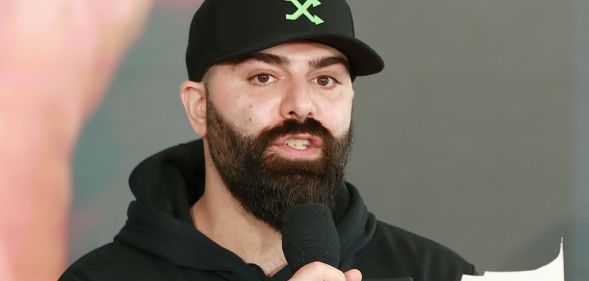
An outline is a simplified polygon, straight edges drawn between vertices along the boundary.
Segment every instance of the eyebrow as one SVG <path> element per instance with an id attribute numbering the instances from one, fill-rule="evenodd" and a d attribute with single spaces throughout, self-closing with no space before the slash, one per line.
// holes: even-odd
<path id="1" fill-rule="evenodd" d="M 244 62 L 248 60 L 254 60 L 263 62 L 269 64 L 286 66 L 290 64 L 290 60 L 286 57 L 262 52 L 260 52 L 248 56 L 244 58 L 237 61 L 237 64 Z M 330 56 L 310 61 L 309 64 L 310 67 L 316 69 L 324 68 L 332 65 L 341 64 L 346 67 L 347 70 L 350 71 L 350 64 L 348 60 L 343 56 Z"/>
<path id="2" fill-rule="evenodd" d="M 332 65 L 341 64 L 346 67 L 349 71 L 350 70 L 350 66 L 349 62 L 345 57 L 341 56 L 330 56 L 332 57 L 327 57 L 316 60 L 310 61 L 309 64 L 311 67 L 317 69 L 327 67 Z"/>

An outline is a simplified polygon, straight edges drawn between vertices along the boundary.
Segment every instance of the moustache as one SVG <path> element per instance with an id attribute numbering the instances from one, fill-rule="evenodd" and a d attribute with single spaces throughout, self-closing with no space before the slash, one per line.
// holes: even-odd
<path id="1" fill-rule="evenodd" d="M 320 122 L 313 118 L 306 118 L 303 122 L 293 119 L 288 119 L 277 125 L 271 128 L 263 130 L 258 137 L 258 143 L 263 147 L 267 147 L 275 139 L 286 135 L 297 134 L 307 134 L 316 136 L 326 141 L 334 140 L 335 138 L 328 129 L 323 126 Z"/>

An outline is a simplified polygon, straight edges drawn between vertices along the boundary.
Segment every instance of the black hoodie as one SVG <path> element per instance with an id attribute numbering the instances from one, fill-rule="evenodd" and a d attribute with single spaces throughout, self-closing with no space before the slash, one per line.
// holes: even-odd
<path id="1" fill-rule="evenodd" d="M 113 242 L 99 248 L 85 255 L 68 268 L 59 280 L 64 281 L 82 280 L 87 281 L 112 281 L 135 280 L 139 281 L 238 280 L 288 280 L 293 274 L 288 265 L 272 277 L 266 277 L 258 266 L 245 263 L 240 257 L 218 245 L 196 229 L 192 223 L 189 208 L 202 194 L 204 187 L 204 162 L 202 141 L 198 140 L 190 143 L 178 145 L 151 156 L 136 167 L 130 177 L 129 183 L 136 200 L 130 203 L 127 222 Z M 462 274 L 475 274 L 474 266 L 444 246 L 401 229 L 376 220 L 373 214 L 369 213 L 355 187 L 347 183 L 338 195 L 334 217 L 340 238 L 341 252 L 339 268 L 344 272 L 355 267 L 361 271 L 365 280 L 391 280 L 395 278 L 410 277 L 415 281 L 459 281 Z"/>

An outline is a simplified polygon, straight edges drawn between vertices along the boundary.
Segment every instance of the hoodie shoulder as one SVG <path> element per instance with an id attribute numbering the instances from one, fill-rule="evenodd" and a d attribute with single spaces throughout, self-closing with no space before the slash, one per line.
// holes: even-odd
<path id="1" fill-rule="evenodd" d="M 405 230 L 379 221 L 376 227 L 375 235 L 365 248 L 357 254 L 356 259 L 358 267 L 367 278 L 387 278 L 412 277 L 414 281 L 460 281 L 463 274 L 476 275 L 475 267 L 459 255 L 450 249 L 436 242 Z"/>
<path id="2" fill-rule="evenodd" d="M 113 242 L 96 249 L 83 256 L 71 265 L 63 274 L 58 281 L 102 281 L 107 280 L 111 281 L 136 280 L 148 281 L 153 280 L 180 280 L 180 278 L 174 278 L 175 267 L 170 264 L 166 261 L 143 251 L 133 248 L 117 242 Z"/>

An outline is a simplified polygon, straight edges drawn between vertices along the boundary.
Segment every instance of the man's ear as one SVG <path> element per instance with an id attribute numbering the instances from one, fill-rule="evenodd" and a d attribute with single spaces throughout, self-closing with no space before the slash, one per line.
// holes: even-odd
<path id="1" fill-rule="evenodd" d="M 204 82 L 185 81 L 181 86 L 180 91 L 180 95 L 188 118 L 194 132 L 201 137 L 205 137 L 207 132 L 206 111 L 206 90 Z"/>

